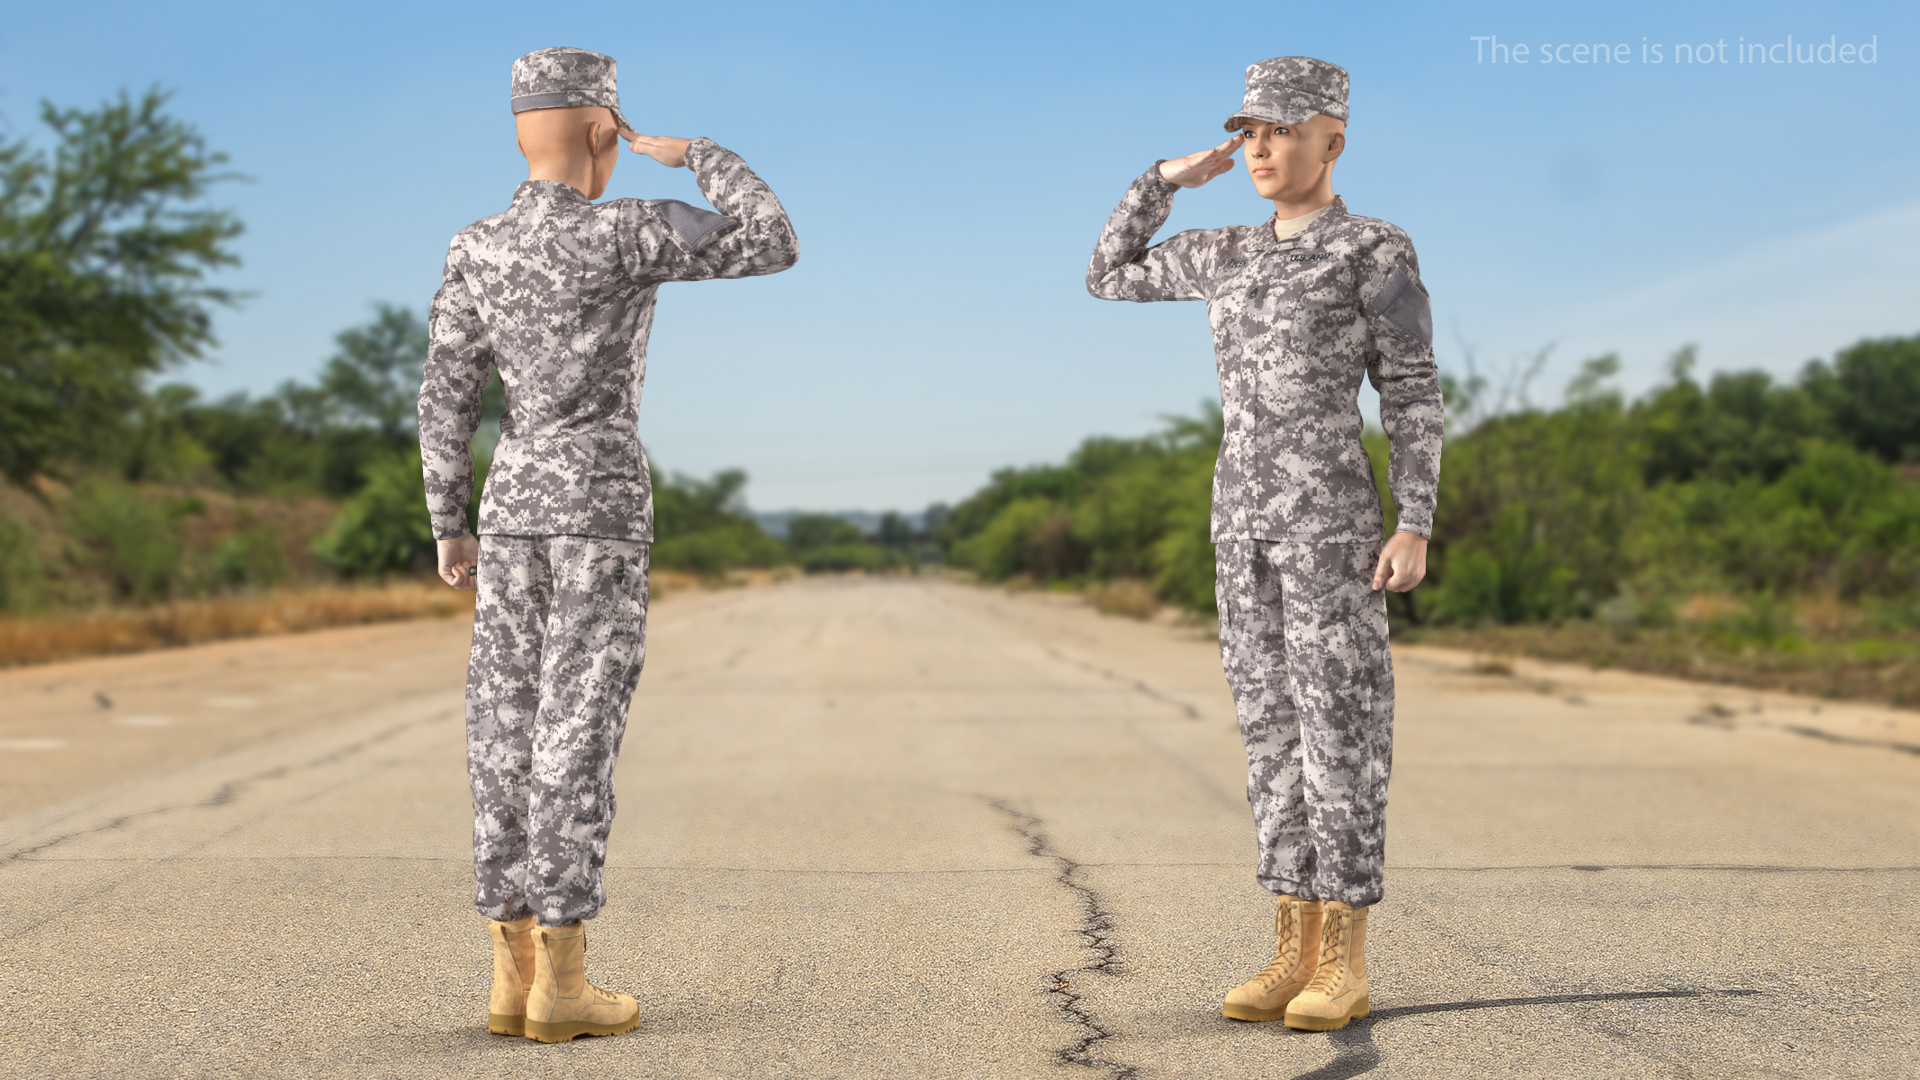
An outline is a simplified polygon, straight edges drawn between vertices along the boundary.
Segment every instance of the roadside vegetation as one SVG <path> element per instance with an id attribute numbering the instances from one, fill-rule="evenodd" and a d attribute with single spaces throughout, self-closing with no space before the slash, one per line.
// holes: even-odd
<path id="1" fill-rule="evenodd" d="M 192 127 L 167 114 L 165 94 L 149 91 L 86 110 L 43 107 L 40 132 L 0 144 L 0 663 L 462 609 L 421 587 L 433 566 L 413 416 L 427 332 L 414 308 L 378 304 L 365 322 L 342 331 L 314 380 L 214 400 L 162 377 L 211 349 L 214 312 L 241 299 L 214 278 L 234 263 L 241 221 L 208 201 L 234 175 Z M 1635 401 L 1611 389 L 1615 359 L 1589 360 L 1554 408 L 1527 402 L 1528 368 L 1496 390 L 1477 378 L 1447 382 L 1449 434 L 1428 583 L 1389 604 L 1399 638 L 1920 704 L 1920 337 L 1859 341 L 1785 382 L 1752 370 L 1696 378 L 1690 350 L 1675 356 L 1668 381 Z M 1089 438 L 1061 464 L 1004 469 L 968 499 L 918 526 L 888 514 L 871 535 L 833 515 L 798 515 L 776 539 L 745 508 L 746 474 L 730 469 L 704 479 L 656 470 L 656 568 L 706 582 L 772 572 L 908 572 L 941 560 L 991 581 L 1085 590 L 1103 610 L 1143 617 L 1169 608 L 1203 620 L 1213 614 L 1213 551 L 1208 532 L 1211 473 L 1222 433 L 1218 409 L 1206 408 L 1143 438 Z M 495 380 L 476 449 L 482 478 L 505 401 Z M 1386 440 L 1374 431 L 1365 438 L 1384 492 Z"/>
<path id="2" fill-rule="evenodd" d="M 1496 394 L 1480 378 L 1448 383 L 1449 434 L 1427 584 L 1389 602 L 1397 637 L 1422 641 L 1920 704 L 1920 337 L 1860 341 L 1784 383 L 1756 370 L 1696 378 L 1690 349 L 1675 355 L 1667 382 L 1634 402 L 1610 388 L 1617 359 L 1589 360 L 1554 409 L 1525 404 L 1526 372 Z M 1212 461 L 1221 438 L 1217 411 L 1138 439 L 1090 438 L 1062 464 L 1005 470 L 954 509 L 940 535 L 951 562 L 988 580 L 1098 589 L 1106 607 L 1122 582 L 1133 592 L 1126 608 L 1143 613 L 1140 589 L 1199 618 L 1214 614 L 1212 552 L 1207 533 Z M 1387 446 L 1383 434 L 1365 436 L 1384 497 Z"/>

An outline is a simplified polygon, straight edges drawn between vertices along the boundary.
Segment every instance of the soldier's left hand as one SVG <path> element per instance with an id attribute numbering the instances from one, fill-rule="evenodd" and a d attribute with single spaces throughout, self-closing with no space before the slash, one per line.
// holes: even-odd
<path id="1" fill-rule="evenodd" d="M 675 168 L 685 167 L 687 151 L 693 140 L 656 136 L 646 136 L 630 130 L 622 130 L 619 135 L 628 141 L 632 151 L 648 156 L 668 167 Z"/>
<path id="2" fill-rule="evenodd" d="M 479 554 L 479 542 L 471 533 L 455 538 L 436 541 L 438 572 L 440 578 L 452 587 L 465 591 L 475 590 L 477 586 L 477 565 Z"/>
<path id="3" fill-rule="evenodd" d="M 1423 580 L 1426 570 L 1427 539 L 1416 534 L 1407 532 L 1395 532 L 1383 547 L 1371 587 L 1376 590 L 1384 587 L 1390 591 L 1409 592 Z"/>

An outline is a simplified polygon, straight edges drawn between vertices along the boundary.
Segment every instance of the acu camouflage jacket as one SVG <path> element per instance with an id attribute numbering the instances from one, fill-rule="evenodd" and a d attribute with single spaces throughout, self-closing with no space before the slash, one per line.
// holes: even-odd
<path id="1" fill-rule="evenodd" d="M 1100 237 L 1088 271 L 1088 290 L 1097 298 L 1132 301 L 1205 300 L 1212 326 L 1226 427 L 1214 478 L 1212 540 L 1379 541 L 1384 527 L 1379 494 L 1361 438 L 1364 424 L 1356 401 L 1363 371 L 1379 392 L 1382 422 L 1390 441 L 1389 486 L 1399 512 L 1397 530 L 1430 536 L 1437 492 L 1444 414 L 1431 341 L 1431 318 L 1412 243 L 1401 230 L 1383 221 L 1350 215 L 1340 199 L 1302 232 L 1282 242 L 1269 224 L 1184 232 L 1149 248 L 1152 237 L 1169 215 L 1177 186 L 1160 177 L 1158 163 L 1131 186 Z"/>
<path id="2" fill-rule="evenodd" d="M 434 535 L 442 540 L 463 535 L 473 480 L 472 438 L 479 423 L 483 389 L 496 369 L 505 388 L 506 412 L 482 500 L 479 531 L 507 535 L 574 535 L 652 541 L 652 504 L 649 471 L 636 428 L 657 288 L 663 282 L 746 277 L 785 270 L 797 261 L 797 240 L 779 200 L 741 159 L 707 139 L 697 139 L 686 160 L 717 215 L 674 200 L 621 199 L 595 205 L 573 186 L 552 180 L 523 182 L 506 212 L 483 219 L 455 236 L 430 313 L 431 341 L 418 408 L 426 494 Z"/>

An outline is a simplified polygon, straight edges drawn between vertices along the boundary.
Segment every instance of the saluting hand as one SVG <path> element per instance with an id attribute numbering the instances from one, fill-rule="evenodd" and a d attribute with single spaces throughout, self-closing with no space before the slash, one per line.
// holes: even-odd
<path id="1" fill-rule="evenodd" d="M 685 167 L 687 152 L 692 140 L 657 136 L 646 136 L 630 130 L 621 130 L 620 136 L 628 141 L 632 151 L 648 156 L 667 167 L 676 168 Z"/>
<path id="2" fill-rule="evenodd" d="M 1214 178 L 1234 169 L 1232 156 L 1245 139 L 1237 134 L 1225 142 L 1208 150 L 1163 162 L 1159 167 L 1162 178 L 1183 188 L 1198 188 Z"/>

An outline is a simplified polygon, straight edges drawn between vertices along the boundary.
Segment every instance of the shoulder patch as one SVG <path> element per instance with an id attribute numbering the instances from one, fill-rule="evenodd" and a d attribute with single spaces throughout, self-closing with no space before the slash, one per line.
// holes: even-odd
<path id="1" fill-rule="evenodd" d="M 649 203 L 660 212 L 683 245 L 689 250 L 697 250 L 723 228 L 737 223 L 736 219 L 698 208 L 678 200 L 653 200 Z"/>
<path id="2" fill-rule="evenodd" d="M 1382 291 L 1369 305 L 1374 311 L 1399 330 L 1428 347 L 1432 345 L 1432 327 L 1429 297 L 1424 288 L 1401 268 L 1396 266 Z"/>

